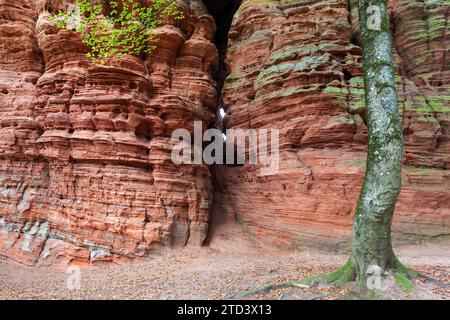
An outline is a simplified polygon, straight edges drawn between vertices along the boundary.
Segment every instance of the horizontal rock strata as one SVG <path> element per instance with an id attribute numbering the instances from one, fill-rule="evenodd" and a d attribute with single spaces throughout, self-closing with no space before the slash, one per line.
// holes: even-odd
<path id="1" fill-rule="evenodd" d="M 217 98 L 213 74 L 217 68 L 218 54 L 213 42 L 215 27 L 214 21 L 201 1 L 178 1 L 186 17 L 180 21 L 169 21 L 160 30 L 158 49 L 146 57 L 128 57 L 99 66 L 93 65 L 85 56 L 87 50 L 76 33 L 56 28 L 49 20 L 50 15 L 65 8 L 69 1 L 21 0 L 0 3 L 0 182 L 0 255 L 31 265 L 53 262 L 57 259 L 83 262 L 112 261 L 124 257 L 143 256 L 156 245 L 180 246 L 189 243 L 201 245 L 207 234 L 212 198 L 211 174 L 207 166 L 175 166 L 171 160 L 171 135 L 174 129 L 184 127 L 191 131 L 193 120 L 203 121 L 204 127 L 214 119 Z"/>
<path id="2" fill-rule="evenodd" d="M 306 243 L 326 243 L 338 245 L 348 241 L 352 223 L 352 217 L 365 169 L 367 133 L 364 117 L 365 110 L 361 55 L 358 32 L 358 15 L 355 1 L 244 0 L 234 18 L 230 33 L 227 60 L 230 71 L 223 90 L 223 102 L 227 112 L 225 128 L 280 129 L 280 144 L 281 160 L 279 173 L 272 176 L 262 176 L 258 166 L 227 167 L 216 170 L 221 187 L 216 193 L 218 207 L 215 214 L 237 219 L 258 238 L 272 244 L 295 248 L 301 247 Z M 448 236 L 450 232 L 450 180 L 449 176 L 450 134 L 449 128 L 450 102 L 450 57 L 447 53 L 450 40 L 448 30 L 449 6 L 442 1 L 399 0 L 389 2 L 394 41 L 394 57 L 397 68 L 397 85 L 405 135 L 404 182 L 395 217 L 394 236 Z"/>
<path id="3" fill-rule="evenodd" d="M 211 225 L 211 212 L 214 205 L 213 219 L 238 221 L 255 237 L 273 245 L 297 249 L 309 244 L 327 244 L 338 246 L 348 241 L 354 208 L 364 173 L 367 139 L 361 55 L 355 0 L 243 0 L 232 22 L 227 53 L 223 52 L 224 43 L 214 43 L 216 24 L 202 0 L 177 0 L 185 15 L 182 21 L 169 21 L 161 27 L 157 50 L 151 54 L 111 61 L 102 66 L 95 66 L 86 57 L 87 49 L 75 32 L 58 29 L 49 22 L 50 15 L 66 7 L 66 0 L 19 0 L 0 2 L 0 256 L 31 265 L 74 262 L 81 263 L 113 261 L 145 255 L 158 246 L 202 245 Z M 389 4 L 394 40 L 394 57 L 397 68 L 397 85 L 405 135 L 404 182 L 395 217 L 394 230 L 397 236 L 414 237 L 425 236 L 438 238 L 450 235 L 449 122 L 450 80 L 448 46 L 448 5 L 444 1 L 392 0 Z M 256 129 L 278 129 L 280 133 L 280 167 L 276 175 L 261 175 L 261 165 L 226 166 L 176 165 L 171 162 L 171 133 L 183 127 L 193 133 L 193 121 L 202 121 L 204 129 L 215 124 L 218 99 L 227 113 L 223 124 L 225 128 Z M 232 6 L 221 0 L 214 14 Z M 219 66 L 219 48 L 229 70 Z M 217 94 L 225 74 L 223 92 Z M 227 30 L 220 29 L 221 38 Z"/>

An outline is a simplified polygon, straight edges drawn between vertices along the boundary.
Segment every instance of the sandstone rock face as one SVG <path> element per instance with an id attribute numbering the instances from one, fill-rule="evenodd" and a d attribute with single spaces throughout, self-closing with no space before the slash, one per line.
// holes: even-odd
<path id="1" fill-rule="evenodd" d="M 358 18 L 356 1 L 244 0 L 233 20 L 227 58 L 230 70 L 223 91 L 223 101 L 227 111 L 225 128 L 270 128 L 280 130 L 280 168 L 277 175 L 262 176 L 258 166 L 224 167 L 217 169 L 220 190 L 216 192 L 216 215 L 234 217 L 260 239 L 272 244 L 293 248 L 301 247 L 306 243 L 326 243 L 337 245 L 348 240 L 351 231 L 352 217 L 365 168 L 367 130 L 364 120 L 364 91 L 362 75 L 361 51 L 358 41 Z M 399 101 L 399 107 L 402 113 L 405 137 L 404 182 L 394 221 L 395 235 L 424 235 L 436 237 L 450 235 L 450 187 L 449 172 L 450 134 L 449 129 L 450 57 L 447 53 L 450 37 L 446 31 L 449 15 L 448 5 L 441 1 L 394 0 L 389 3 L 392 20 Z"/>
<path id="2" fill-rule="evenodd" d="M 92 65 L 85 55 L 87 49 L 75 33 L 55 28 L 48 20 L 49 16 L 68 5 L 66 0 L 0 0 L 0 255 L 29 265 L 76 262 L 81 263 L 112 261 L 145 255 L 156 246 L 201 245 L 207 236 L 214 199 L 214 219 L 237 221 L 256 237 L 268 243 L 296 249 L 310 243 L 341 244 L 349 240 L 353 211 L 364 174 L 367 136 L 357 12 L 354 0 L 243 0 L 233 20 L 226 57 L 229 72 L 219 95 L 214 76 L 221 77 L 224 67 L 218 72 L 218 46 L 222 51 L 224 44 L 214 44 L 216 23 L 201 0 L 178 0 L 186 17 L 181 21 L 169 21 L 161 28 L 158 49 L 150 55 L 120 59 L 101 66 Z M 448 46 L 448 7 L 443 1 L 391 0 L 390 4 L 400 108 L 403 118 L 406 145 L 404 183 L 396 213 L 394 229 L 400 235 L 441 237 L 450 235 L 449 156 L 450 152 L 449 105 L 450 80 Z M 259 165 L 230 166 L 176 165 L 171 162 L 172 132 L 183 127 L 192 133 L 194 121 L 202 121 L 205 128 L 214 124 L 220 93 L 227 113 L 224 123 L 225 128 L 280 129 L 280 169 L 276 175 L 262 175 Z M 216 9 L 230 7 L 228 1 L 222 0 Z"/>
<path id="3" fill-rule="evenodd" d="M 161 28 L 159 48 L 147 57 L 129 57 L 101 66 L 95 66 L 84 56 L 87 50 L 76 33 L 55 28 L 48 20 L 50 15 L 65 7 L 69 1 L 21 0 L 17 1 L 0 1 L 0 178 L 0 255 L 31 265 L 74 259 L 80 262 L 109 261 L 122 257 L 143 256 L 156 244 L 171 245 L 202 244 L 207 234 L 209 215 L 213 200 L 211 176 L 208 166 L 175 166 L 171 160 L 171 134 L 176 127 L 192 130 L 193 120 L 203 121 L 205 125 L 213 120 L 217 102 L 215 84 L 212 76 L 218 65 L 218 54 L 213 42 L 216 24 L 201 1 L 179 1 L 185 16 L 181 22 L 169 21 Z"/>

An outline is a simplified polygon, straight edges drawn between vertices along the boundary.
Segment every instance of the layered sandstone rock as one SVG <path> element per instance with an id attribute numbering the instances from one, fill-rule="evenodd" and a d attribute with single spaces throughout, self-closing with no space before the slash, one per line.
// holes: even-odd
<path id="1" fill-rule="evenodd" d="M 228 111 L 223 125 L 227 128 L 280 129 L 280 168 L 276 175 L 262 175 L 260 165 L 228 166 L 174 165 L 170 157 L 173 143 L 170 138 L 173 130 L 183 128 L 192 132 L 195 119 L 203 122 L 203 129 L 214 123 L 218 96 L 214 75 L 218 75 L 220 89 L 224 67 L 218 72 L 218 47 L 223 51 L 224 43 L 214 43 L 215 23 L 201 0 L 178 0 L 186 17 L 181 21 L 169 21 L 161 28 L 157 51 L 147 56 L 129 57 L 100 66 L 93 66 L 85 55 L 87 49 L 75 33 L 55 28 L 47 19 L 70 1 L 30 0 L 0 1 L 0 255 L 28 264 L 76 261 L 85 263 L 145 255 L 157 245 L 202 244 L 209 230 L 214 196 L 214 219 L 238 221 L 253 235 L 271 244 L 298 249 L 309 243 L 339 245 L 349 239 L 353 212 L 364 172 L 367 137 L 357 12 L 354 0 L 243 0 L 233 20 L 226 56 L 229 73 L 224 82 L 221 105 Z M 390 4 L 400 108 L 403 119 L 406 145 L 404 183 L 396 213 L 394 228 L 396 235 L 441 237 L 450 234 L 449 131 L 449 66 L 447 25 L 449 10 L 443 1 L 391 0 Z M 233 7 L 227 0 L 221 0 L 214 12 Z M 227 30 L 219 24 L 221 39 Z"/>
<path id="2" fill-rule="evenodd" d="M 271 128 L 280 130 L 280 168 L 277 175 L 262 176 L 258 166 L 223 167 L 216 170 L 221 189 L 216 192 L 217 203 L 216 214 L 234 217 L 260 239 L 273 244 L 296 248 L 308 243 L 329 243 L 335 245 L 347 241 L 351 230 L 352 216 L 364 173 L 367 131 L 364 121 L 364 92 L 362 75 L 361 52 L 358 41 L 358 15 L 355 1 L 244 0 L 233 20 L 227 58 L 230 70 L 223 92 L 223 101 L 227 111 L 225 122 L 226 128 Z M 424 235 L 436 237 L 449 235 L 450 231 L 449 128 L 450 58 L 446 53 L 450 39 L 447 29 L 449 7 L 441 1 L 390 1 L 395 48 L 394 52 L 398 75 L 399 107 L 402 113 L 406 144 L 405 157 L 404 183 L 396 213 L 394 227 L 395 235 Z"/>
<path id="3" fill-rule="evenodd" d="M 22 0 L 0 2 L 0 34 L 2 46 L 0 53 L 0 116 L 0 255 L 32 265 L 70 259 L 89 262 L 144 255 L 156 244 L 171 245 L 202 244 L 206 236 L 212 200 L 211 176 L 207 166 L 175 166 L 171 160 L 171 134 L 174 129 L 185 127 L 191 131 L 194 120 L 203 121 L 205 126 L 213 120 L 217 101 L 213 76 L 218 62 L 218 54 L 213 42 L 215 24 L 201 1 L 179 1 L 185 17 L 181 22 L 169 21 L 161 28 L 158 49 L 146 57 L 129 57 L 100 66 L 93 65 L 85 56 L 87 50 L 76 33 L 56 28 L 48 19 L 50 15 L 65 7 L 69 1 Z"/>

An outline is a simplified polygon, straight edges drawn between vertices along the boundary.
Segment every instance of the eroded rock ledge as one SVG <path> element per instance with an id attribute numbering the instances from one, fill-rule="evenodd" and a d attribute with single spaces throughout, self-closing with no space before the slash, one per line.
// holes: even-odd
<path id="1" fill-rule="evenodd" d="M 52 263 L 54 259 L 72 259 L 87 262 L 145 255 L 156 244 L 173 246 L 203 243 L 208 231 L 209 212 L 213 202 L 211 176 L 207 166 L 175 166 L 170 159 L 171 146 L 170 137 L 174 129 L 183 127 L 192 130 L 194 119 L 209 124 L 214 118 L 216 106 L 216 89 L 212 76 L 218 64 L 218 54 L 213 42 L 216 24 L 201 1 L 180 1 L 186 18 L 182 22 L 169 21 L 161 30 L 158 50 L 146 57 L 131 57 L 100 67 L 93 66 L 85 56 L 86 49 L 75 33 L 55 28 L 48 20 L 49 15 L 65 8 L 68 1 L 21 0 L 0 3 L 0 35 L 2 46 L 0 50 L 0 221 L 0 255 L 28 264 Z"/>
<path id="2" fill-rule="evenodd" d="M 352 214 L 363 176 L 366 142 L 361 57 L 357 33 L 357 15 L 353 1 L 243 0 L 234 18 L 229 35 L 226 61 L 229 71 L 221 94 L 217 94 L 218 45 L 214 43 L 215 21 L 201 0 L 179 0 L 187 17 L 181 22 L 169 21 L 161 30 L 161 40 L 156 51 L 148 56 L 125 58 L 97 68 L 85 58 L 85 48 L 75 33 L 57 29 L 48 22 L 49 15 L 63 8 L 69 0 L 19 0 L 0 3 L 0 192 L 0 255 L 30 265 L 55 263 L 110 261 L 145 255 L 157 245 L 174 246 L 203 243 L 208 232 L 214 197 L 214 218 L 236 220 L 258 238 L 275 245 L 298 248 L 309 242 L 337 244 L 347 240 L 351 228 Z M 396 234 L 439 237 L 450 235 L 449 155 L 450 151 L 449 124 L 449 57 L 446 52 L 450 36 L 446 33 L 449 9 L 443 1 L 399 1 L 390 1 L 398 72 L 397 80 L 406 141 L 404 184 L 395 220 Z M 205 166 L 175 166 L 170 159 L 172 130 L 179 128 L 193 129 L 193 120 L 203 121 L 205 127 L 214 123 L 219 101 L 227 110 L 225 126 L 229 128 L 279 128 L 281 133 L 281 166 L 278 176 L 260 177 L 258 166 L 216 167 L 213 187 L 212 169 Z"/>
<path id="3" fill-rule="evenodd" d="M 244 0 L 234 18 L 230 33 L 227 61 L 231 71 L 225 81 L 223 100 L 228 113 L 224 123 L 227 128 L 276 128 L 280 130 L 281 165 L 279 174 L 272 176 L 261 176 L 258 166 L 222 167 L 217 170 L 220 189 L 216 193 L 217 205 L 215 216 L 225 215 L 242 223 L 258 238 L 271 244 L 300 249 L 305 243 L 338 245 L 349 240 L 354 209 L 364 173 L 367 141 L 367 130 L 364 120 L 364 89 L 362 75 L 361 51 L 358 41 L 358 14 L 355 0 L 310 1 L 270 0 Z M 450 177 L 449 170 L 450 140 L 449 122 L 450 108 L 450 56 L 446 53 L 450 40 L 448 32 L 449 6 L 442 1 L 393 0 L 389 2 L 395 46 L 394 56 L 397 67 L 397 85 L 405 135 L 404 182 L 394 221 L 394 236 L 422 236 L 447 237 L 450 233 Z"/>

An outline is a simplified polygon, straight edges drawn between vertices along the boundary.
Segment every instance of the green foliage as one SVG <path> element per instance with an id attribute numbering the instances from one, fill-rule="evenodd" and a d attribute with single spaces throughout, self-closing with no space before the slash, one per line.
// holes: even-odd
<path id="1" fill-rule="evenodd" d="M 74 30 L 81 35 L 83 43 L 89 47 L 88 57 L 96 64 L 104 64 L 108 58 L 120 58 L 128 55 L 148 53 L 155 49 L 154 45 L 149 44 L 158 40 L 158 34 L 155 28 L 162 24 L 165 17 L 171 17 L 177 20 L 182 19 L 183 15 L 175 0 L 130 0 L 106 1 L 90 0 L 76 0 L 74 11 L 61 11 L 49 19 L 57 26 L 62 29 Z"/>
<path id="2" fill-rule="evenodd" d="M 300 282 L 307 285 L 322 284 L 329 284 L 338 286 L 342 286 L 351 281 L 355 280 L 356 275 L 350 258 L 342 267 L 335 271 L 331 273 L 310 277 Z"/>
<path id="3" fill-rule="evenodd" d="M 400 286 L 406 293 L 410 293 L 412 290 L 413 286 L 413 282 L 409 279 L 408 275 L 402 272 L 398 272 L 394 274 L 394 279 L 398 286 Z"/>

